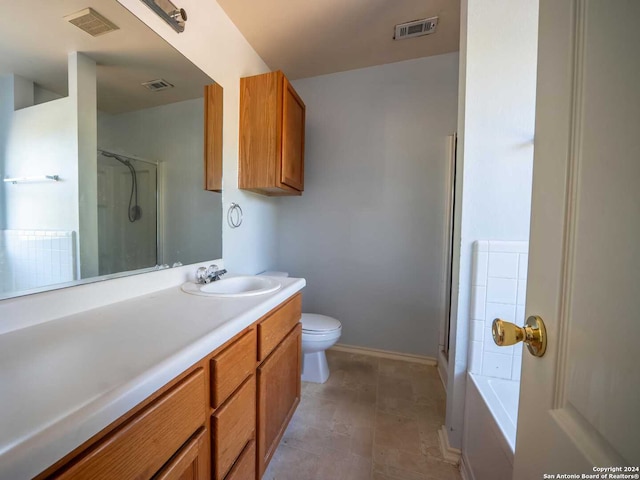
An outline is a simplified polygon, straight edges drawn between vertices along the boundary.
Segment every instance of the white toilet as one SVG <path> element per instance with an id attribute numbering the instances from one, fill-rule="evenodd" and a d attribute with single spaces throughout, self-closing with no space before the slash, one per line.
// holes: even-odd
<path id="1" fill-rule="evenodd" d="M 341 324 L 337 319 L 323 315 L 307 313 L 303 313 L 301 321 L 302 323 L 302 342 L 303 364 L 302 380 L 307 382 L 320 383 L 326 382 L 329 376 L 329 369 L 326 357 L 325 351 L 336 343 L 340 337 L 342 328 Z M 279 277 L 287 277 L 288 273 L 284 272 L 268 271 L 260 275 Z"/>
<path id="2" fill-rule="evenodd" d="M 337 319 L 318 314 L 302 313 L 302 341 L 303 367 L 302 380 L 307 382 L 322 383 L 326 382 L 329 376 L 329 369 L 326 357 L 325 351 L 336 343 L 340 339 L 342 329 L 341 324 Z"/>

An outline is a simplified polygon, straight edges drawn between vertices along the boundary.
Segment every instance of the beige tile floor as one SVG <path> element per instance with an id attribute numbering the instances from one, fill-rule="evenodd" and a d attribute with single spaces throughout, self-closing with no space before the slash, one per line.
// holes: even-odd
<path id="1" fill-rule="evenodd" d="M 444 390 L 435 368 L 419 364 L 332 351 L 328 351 L 327 356 L 331 372 L 329 381 L 322 385 L 303 382 L 301 402 L 262 480 L 457 480 L 461 478 L 457 468 L 443 461 L 438 445 L 437 430 L 444 424 L 445 404 Z"/>

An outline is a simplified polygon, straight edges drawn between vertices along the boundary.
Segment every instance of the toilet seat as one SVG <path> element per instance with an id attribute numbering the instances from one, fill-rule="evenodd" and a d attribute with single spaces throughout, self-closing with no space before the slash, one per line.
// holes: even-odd
<path id="1" fill-rule="evenodd" d="M 315 314 L 303 313 L 301 318 L 303 334 L 310 335 L 325 335 L 329 333 L 340 331 L 342 327 L 340 322 L 337 319 L 323 315 Z"/>

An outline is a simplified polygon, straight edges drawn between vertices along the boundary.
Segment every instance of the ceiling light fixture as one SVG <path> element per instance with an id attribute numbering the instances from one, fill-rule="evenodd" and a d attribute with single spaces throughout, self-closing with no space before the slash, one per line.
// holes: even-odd
<path id="1" fill-rule="evenodd" d="M 140 0 L 144 3 L 163 19 L 166 22 L 178 33 L 182 33 L 185 28 L 185 23 L 187 19 L 187 15 L 185 10 L 176 6 L 169 0 Z"/>

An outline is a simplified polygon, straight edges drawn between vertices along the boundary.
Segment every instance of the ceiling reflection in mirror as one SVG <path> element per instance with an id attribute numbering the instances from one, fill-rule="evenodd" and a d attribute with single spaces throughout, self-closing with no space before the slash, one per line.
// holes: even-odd
<path id="1" fill-rule="evenodd" d="M 1 1 L 5 13 L 0 20 L 0 167 L 0 299 L 90 281 L 221 257 L 221 194 L 203 190 L 204 112 L 203 87 L 214 82 L 115 0 Z M 113 27 L 94 36 L 69 21 L 85 15 L 88 20 L 106 19 Z"/>

